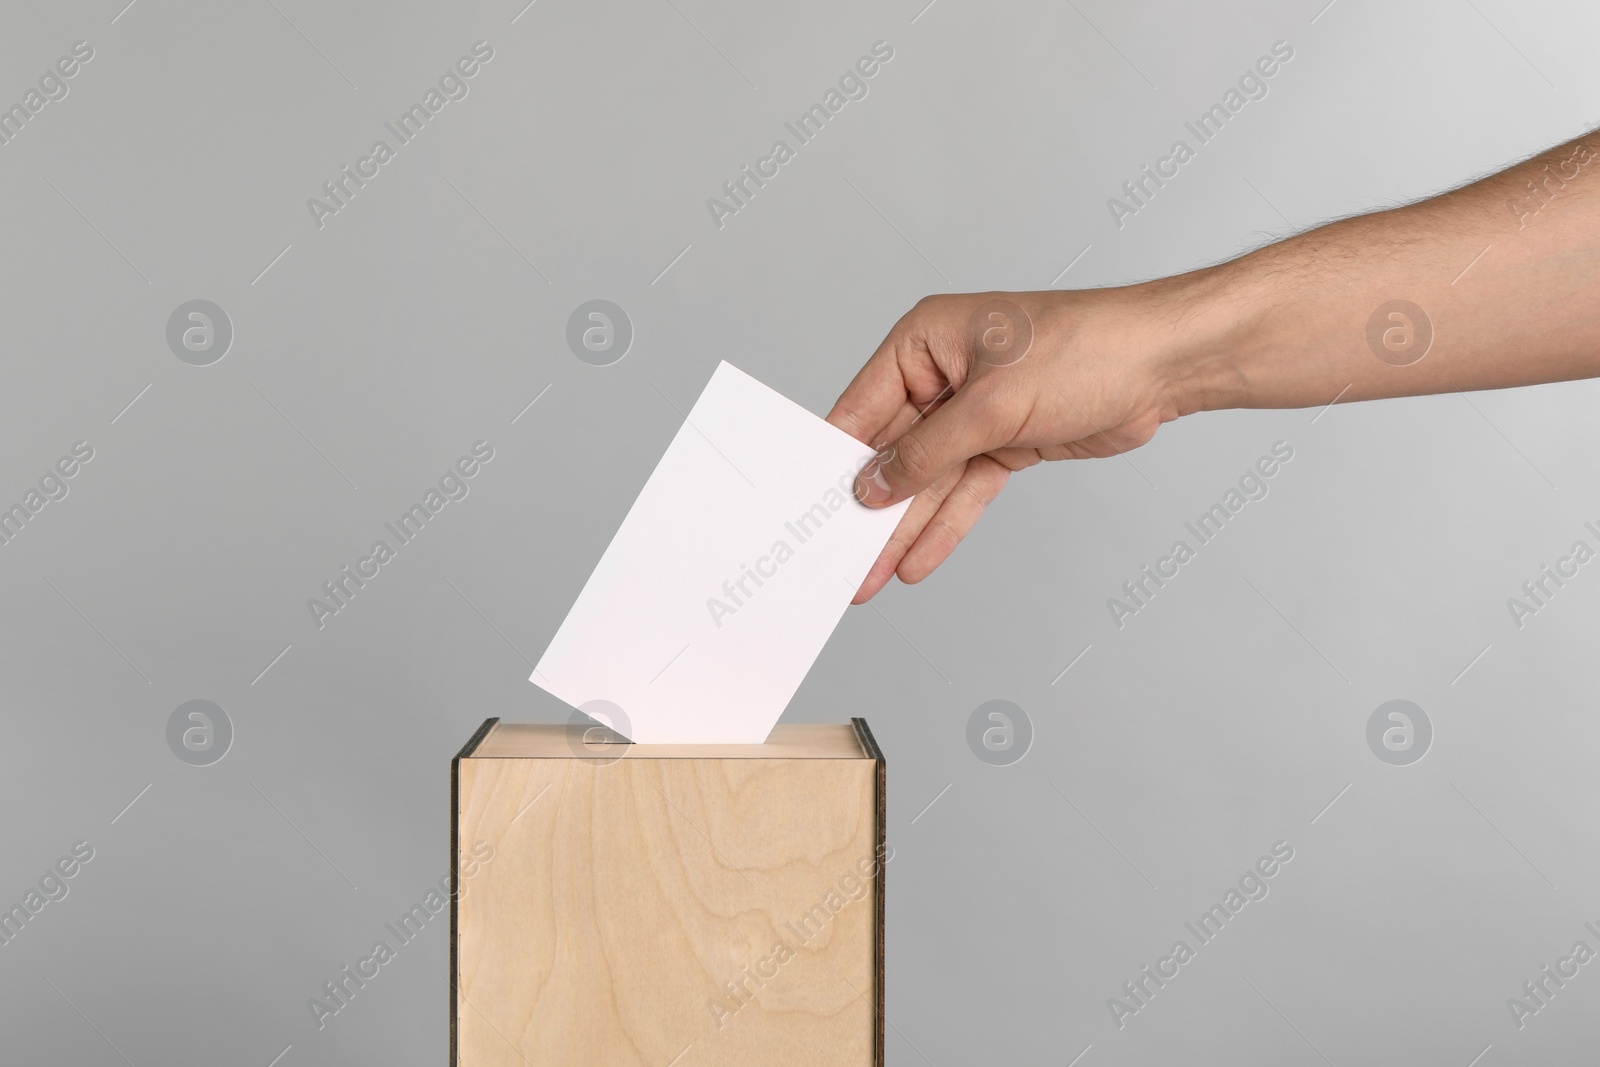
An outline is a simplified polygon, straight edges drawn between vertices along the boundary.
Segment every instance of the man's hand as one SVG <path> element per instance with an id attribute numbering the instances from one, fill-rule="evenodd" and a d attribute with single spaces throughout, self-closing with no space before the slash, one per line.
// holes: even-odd
<path id="1" fill-rule="evenodd" d="M 1040 460 L 1113 456 L 1147 442 L 1161 424 L 1181 414 L 1136 331 L 1105 332 L 1122 297 L 1110 290 L 1089 293 L 1053 292 L 936 296 L 923 299 L 894 327 L 827 416 L 829 421 L 880 452 L 857 479 L 858 497 L 877 508 L 916 496 L 857 594 L 855 603 L 867 601 L 895 574 L 906 583 L 920 582 L 947 558 L 1013 473 Z"/>
<path id="2" fill-rule="evenodd" d="M 880 452 L 857 481 L 858 494 L 871 507 L 916 497 L 855 597 L 863 603 L 896 574 L 908 584 L 922 580 L 947 557 L 1014 472 L 1044 459 L 1107 457 L 1146 443 L 1162 423 L 1195 411 L 1237 407 L 1291 407 L 1567 380 L 1600 375 L 1600 138 L 1590 135 L 1432 200 L 1337 222 L 1214 267 L 1118 289 L 940 296 L 924 299 L 897 323 L 830 412 L 829 421 Z M 1410 360 L 1396 360 L 1371 337 L 1394 301 L 1410 304 L 1427 325 L 1430 345 Z"/>

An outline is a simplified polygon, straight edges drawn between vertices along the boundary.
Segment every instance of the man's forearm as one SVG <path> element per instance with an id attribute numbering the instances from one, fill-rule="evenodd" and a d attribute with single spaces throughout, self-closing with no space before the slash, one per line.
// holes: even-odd
<path id="1" fill-rule="evenodd" d="M 1600 135 L 1589 135 L 1463 188 L 1416 204 L 1332 223 L 1222 265 L 1123 290 L 1142 311 L 1143 329 L 1155 331 L 1142 347 L 1157 361 L 1178 413 L 1232 407 L 1295 407 L 1394 396 L 1501 387 L 1600 376 Z"/>

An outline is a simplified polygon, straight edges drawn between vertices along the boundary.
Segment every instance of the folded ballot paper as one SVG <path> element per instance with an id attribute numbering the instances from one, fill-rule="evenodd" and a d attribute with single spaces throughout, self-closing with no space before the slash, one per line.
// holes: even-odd
<path id="1" fill-rule="evenodd" d="M 724 361 L 716 370 L 632 507 L 529 679 L 637 743 L 762 743 L 814 662 L 908 504 L 873 510 L 854 497 L 854 477 L 872 456 L 871 449 Z"/>

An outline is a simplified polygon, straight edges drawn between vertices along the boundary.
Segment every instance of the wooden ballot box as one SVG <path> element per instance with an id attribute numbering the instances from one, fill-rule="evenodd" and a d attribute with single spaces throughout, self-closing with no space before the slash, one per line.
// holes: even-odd
<path id="1" fill-rule="evenodd" d="M 883 1064 L 883 960 L 885 837 L 885 761 L 864 720 L 844 725 L 779 725 L 762 745 L 642 745 L 598 743 L 596 727 L 483 723 L 452 763 L 451 1064 L 455 1067 L 825 1067 Z"/>

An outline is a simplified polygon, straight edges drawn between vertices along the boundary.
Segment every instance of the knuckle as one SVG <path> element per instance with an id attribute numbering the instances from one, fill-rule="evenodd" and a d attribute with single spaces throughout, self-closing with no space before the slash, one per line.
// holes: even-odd
<path id="1" fill-rule="evenodd" d="M 921 493 L 927 505 L 936 506 L 941 503 L 952 494 L 956 487 L 955 483 L 947 478 L 941 478 L 926 487 Z"/>
<path id="2" fill-rule="evenodd" d="M 941 518 L 936 520 L 926 529 L 926 534 L 940 559 L 946 556 L 956 548 L 963 538 L 963 534 L 947 520 Z"/>
<path id="3" fill-rule="evenodd" d="M 988 480 L 986 476 L 983 484 L 976 480 L 964 480 L 959 488 L 961 493 L 981 510 L 986 507 L 991 497 L 984 491 Z"/>
<path id="4" fill-rule="evenodd" d="M 908 434 L 900 439 L 894 446 L 894 463 L 905 478 L 919 482 L 925 480 L 935 473 L 932 469 L 933 455 L 926 443 L 916 434 Z"/>

